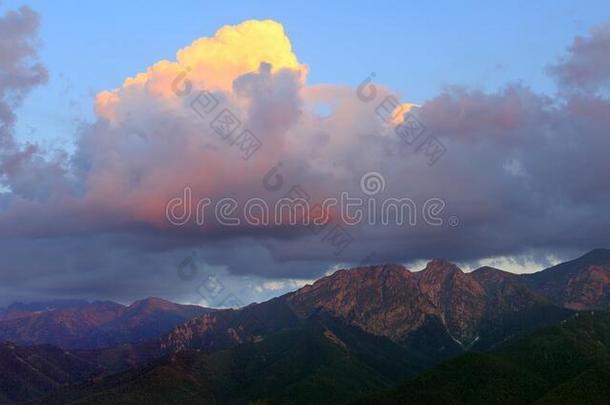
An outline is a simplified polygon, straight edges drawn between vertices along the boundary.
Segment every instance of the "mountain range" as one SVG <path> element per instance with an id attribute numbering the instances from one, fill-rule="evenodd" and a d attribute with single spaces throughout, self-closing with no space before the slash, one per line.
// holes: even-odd
<path id="1" fill-rule="evenodd" d="M 0 313 L 0 339 L 23 345 L 50 344 L 69 349 L 92 349 L 114 346 L 127 343 L 134 343 L 157 337 L 172 330 L 176 326 L 192 318 L 213 311 L 212 309 L 191 305 L 182 305 L 156 298 L 147 298 L 127 306 L 109 301 L 98 301 L 92 302 L 77 300 L 62 300 L 29 304 L 17 303 L 11 305 Z"/>
<path id="2" fill-rule="evenodd" d="M 450 262 L 435 259 L 417 273 L 395 264 L 342 269 L 294 292 L 264 302 L 237 309 L 213 309 L 175 304 L 152 298 L 126 306 L 108 302 L 73 302 L 12 305 L 0 315 L 0 340 L 11 341 L 2 347 L 2 356 L 41 359 L 26 370 L 0 369 L 0 403 L 40 398 L 41 403 L 277 403 L 330 403 L 373 400 L 391 403 L 455 403 L 500 402 L 529 403 L 539 400 L 572 398 L 583 375 L 595 374 L 593 385 L 609 373 L 604 359 L 608 356 L 610 319 L 606 313 L 610 308 L 610 250 L 596 249 L 577 259 L 531 274 L 518 275 L 487 266 L 466 273 Z M 9 391 L 16 380 L 33 382 L 22 392 Z M 28 376 L 28 372 L 45 376 L 45 385 Z M 588 392 L 595 396 L 600 390 L 593 386 Z M 44 343 L 61 347 L 58 353 Z M 59 378 L 55 370 L 67 370 Z"/>

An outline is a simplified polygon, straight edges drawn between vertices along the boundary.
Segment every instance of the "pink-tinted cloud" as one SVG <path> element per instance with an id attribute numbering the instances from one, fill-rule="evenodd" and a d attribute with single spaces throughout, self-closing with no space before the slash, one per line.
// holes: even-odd
<path id="1" fill-rule="evenodd" d="M 558 64 L 554 65 L 550 68 L 550 72 L 556 77 L 562 86 L 590 91 L 604 87 L 607 89 L 610 82 L 610 23 L 606 23 L 591 30 L 590 36 L 584 37 L 579 36 L 575 38 L 573 44 L 569 47 L 569 52 Z"/>

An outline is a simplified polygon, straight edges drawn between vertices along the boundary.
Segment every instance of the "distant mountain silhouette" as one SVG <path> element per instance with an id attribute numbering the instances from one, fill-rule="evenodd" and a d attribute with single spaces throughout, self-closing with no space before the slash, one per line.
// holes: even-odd
<path id="1" fill-rule="evenodd" d="M 0 340 L 5 340 L 20 344 L 51 344 L 70 349 L 83 348 L 88 349 L 106 347 L 127 343 L 132 343 L 158 337 L 168 332 L 174 327 L 191 318 L 213 311 L 209 309 L 193 305 L 182 305 L 156 298 L 149 298 L 126 306 L 108 301 L 89 302 L 85 301 L 53 301 L 41 303 L 12 305 L 4 313 L 0 322 Z"/>

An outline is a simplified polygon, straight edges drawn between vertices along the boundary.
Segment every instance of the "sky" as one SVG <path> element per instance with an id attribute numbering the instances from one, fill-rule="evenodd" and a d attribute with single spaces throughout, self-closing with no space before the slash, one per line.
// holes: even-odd
<path id="1" fill-rule="evenodd" d="M 220 307 L 259 301 L 290 290 L 341 267 L 382 262 L 400 262 L 419 270 L 430 258 L 443 257 L 470 269 L 486 263 L 515 272 L 533 271 L 608 244 L 610 168 L 609 158 L 610 5 L 604 1 L 474 2 L 353 2 L 349 4 L 312 2 L 297 7 L 281 2 L 169 2 L 151 7 L 146 2 L 89 2 L 87 6 L 71 1 L 0 2 L 0 250 L 0 305 L 16 300 L 59 298 L 114 299 L 125 303 L 150 295 Z M 422 221 L 412 226 L 365 224 L 349 227 L 349 244 L 339 252 L 331 235 L 281 223 L 275 226 L 174 224 L 167 219 L 167 204 L 191 189 L 193 210 L 201 198 L 246 200 L 255 196 L 273 202 L 298 185 L 316 200 L 348 192 L 363 198 L 365 175 L 383 184 L 375 198 L 410 198 L 420 209 L 430 201 L 442 201 L 441 226 Z M 191 105 L 201 90 L 212 95 L 263 143 L 247 160 L 238 145 L 227 143 Z M 405 108 L 389 122 L 380 117 L 378 106 L 391 95 Z M 414 119 L 422 127 L 422 137 L 415 140 L 395 129 Z M 192 88 L 188 95 L 178 94 L 172 84 L 183 71 Z M 438 160 L 427 155 L 421 140 L 438 142 L 444 152 Z M 283 185 L 276 191 L 265 182 L 276 167 Z"/>
<path id="2" fill-rule="evenodd" d="M 438 93 L 444 86 L 457 84 L 492 90 L 512 81 L 522 81 L 538 91 L 553 93 L 557 89 L 545 73 L 546 66 L 557 58 L 576 35 L 586 34 L 589 28 L 607 20 L 610 14 L 607 1 L 589 1 L 585 8 L 580 1 L 496 2 L 471 1 L 430 3 L 397 1 L 393 2 L 354 2 L 348 7 L 341 3 L 309 2 L 307 7 L 291 7 L 280 1 L 246 1 L 238 2 L 196 1 L 160 2 L 150 11 L 147 2 L 91 2 L 85 7 L 72 1 L 33 1 L 25 3 L 7 0 L 4 9 L 29 4 L 41 17 L 39 36 L 43 44 L 39 52 L 50 73 L 49 82 L 34 91 L 22 108 L 19 132 L 21 139 L 35 138 L 53 145 L 73 143 L 73 131 L 81 121 L 93 119 L 92 98 L 99 91 L 117 87 L 123 80 L 159 60 L 173 58 L 176 51 L 199 37 L 212 35 L 218 28 L 250 19 L 272 19 L 282 23 L 299 58 L 312 67 L 307 82 L 356 85 L 372 72 L 376 73 L 376 81 L 390 86 L 399 94 L 414 102 L 422 102 Z M 328 47 L 328 40 L 341 45 Z"/>

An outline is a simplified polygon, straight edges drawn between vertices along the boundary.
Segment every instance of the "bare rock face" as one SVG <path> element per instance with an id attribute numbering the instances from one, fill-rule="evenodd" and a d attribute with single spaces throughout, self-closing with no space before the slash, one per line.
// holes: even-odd
<path id="1" fill-rule="evenodd" d="M 609 290 L 610 284 L 610 249 L 595 249 L 577 259 L 562 263 L 536 273 L 519 276 L 521 282 L 530 289 L 547 298 L 557 305 L 576 310 L 610 310 L 610 294 Z"/>
<path id="2" fill-rule="evenodd" d="M 434 314 L 436 310 L 434 305 L 419 289 L 417 276 L 402 266 L 394 265 L 365 267 L 339 271 L 297 291 L 287 297 L 289 303 L 299 315 L 306 316 L 321 309 L 335 316 L 340 317 L 372 334 L 387 336 L 394 340 L 398 340 L 424 323 L 426 314 Z"/>
<path id="3" fill-rule="evenodd" d="M 263 339 L 267 334 L 295 327 L 300 321 L 312 318 L 321 313 L 345 320 L 349 324 L 374 335 L 386 337 L 397 343 L 428 352 L 437 350 L 445 355 L 469 348 L 481 337 L 482 329 L 494 325 L 501 327 L 503 317 L 539 306 L 549 305 L 548 301 L 524 287 L 516 275 L 490 268 L 482 268 L 467 274 L 454 264 L 441 260 L 433 260 L 422 271 L 412 272 L 400 265 L 391 264 L 340 270 L 294 292 L 264 303 L 251 305 L 239 310 L 224 310 L 198 317 L 176 328 L 161 340 L 161 350 L 172 351 L 191 348 L 209 350 L 231 347 L 241 343 Z"/>
<path id="4" fill-rule="evenodd" d="M 522 283 L 519 275 L 500 270 L 495 268 L 486 266 L 475 270 L 471 274 L 485 290 L 488 303 L 486 311 L 497 314 L 505 312 L 513 312 L 539 305 L 548 305 L 549 301 L 545 298 L 537 293 L 530 290 L 525 286 Z"/>
<path id="5" fill-rule="evenodd" d="M 454 264 L 441 260 L 431 261 L 422 271 L 412 272 L 400 265 L 391 264 L 340 270 L 296 291 L 260 304 L 254 304 L 238 310 L 223 310 L 195 318 L 176 328 L 161 340 L 161 350 L 166 351 L 189 349 L 213 350 L 261 340 L 273 333 L 297 327 L 301 322 L 313 319 L 322 314 L 345 321 L 350 327 L 355 326 L 370 334 L 389 338 L 394 342 L 416 351 L 441 358 L 474 347 L 489 347 L 527 328 L 534 328 L 565 315 L 562 306 L 574 309 L 610 308 L 610 271 L 608 266 L 588 266 L 582 265 L 605 260 L 607 251 L 595 251 L 582 258 L 533 275 L 517 275 L 490 267 L 483 267 L 467 274 Z"/>
<path id="6" fill-rule="evenodd" d="M 304 317 L 318 310 L 323 310 L 342 318 L 372 334 L 384 336 L 398 342 L 408 339 L 410 335 L 431 322 L 442 325 L 446 333 L 458 344 L 465 347 L 476 341 L 481 323 L 486 317 L 498 316 L 500 311 L 517 311 L 538 304 L 542 300 L 533 294 L 529 294 L 517 282 L 499 277 L 485 277 L 483 273 L 465 273 L 455 265 L 441 260 L 429 262 L 424 270 L 414 273 L 399 265 L 373 266 L 340 271 L 288 296 L 287 300 L 297 313 Z M 519 300 L 511 302 L 517 296 Z"/>
<path id="7" fill-rule="evenodd" d="M 431 261 L 424 270 L 416 274 L 419 280 L 420 291 L 429 299 L 436 309 L 436 314 L 442 321 L 450 335 L 461 344 L 470 344 L 476 339 L 478 326 L 485 312 L 487 300 L 484 288 L 469 274 L 465 274 L 456 265 L 443 261 Z"/>
<path id="8" fill-rule="evenodd" d="M 610 310 L 610 268 L 601 266 L 591 266 L 570 277 L 561 297 L 563 304 L 566 308 L 577 310 L 588 310 L 593 309 Z"/>

